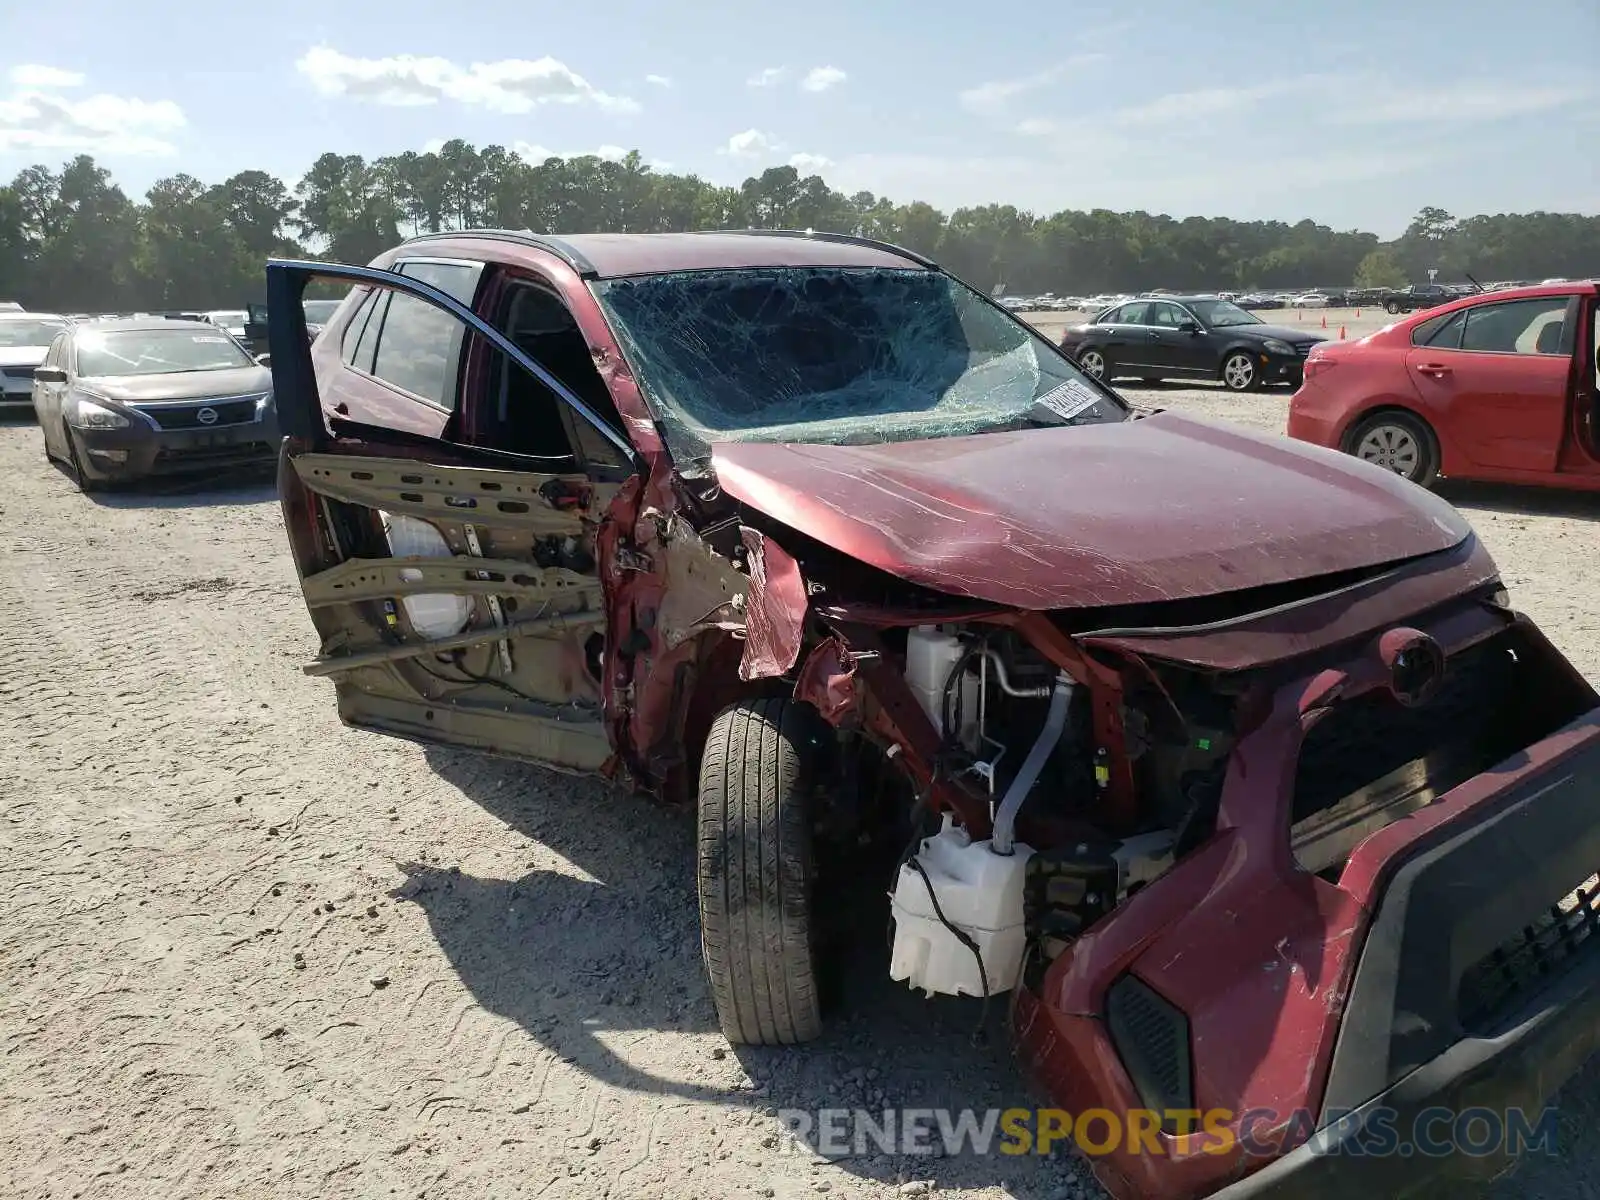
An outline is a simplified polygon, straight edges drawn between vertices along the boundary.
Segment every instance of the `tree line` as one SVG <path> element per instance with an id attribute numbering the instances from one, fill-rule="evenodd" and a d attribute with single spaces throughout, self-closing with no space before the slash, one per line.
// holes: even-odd
<path id="1" fill-rule="evenodd" d="M 0 189 L 0 296 L 37 310 L 64 311 L 239 307 L 262 296 L 262 261 L 269 256 L 302 256 L 361 263 L 412 234 L 476 226 L 555 232 L 633 232 L 747 228 L 811 228 L 883 239 L 928 255 L 982 289 L 1081 295 L 1159 287 L 1199 289 L 1364 285 L 1393 286 L 1425 281 L 1435 268 L 1441 281 L 1600 276 L 1600 216 L 1543 212 L 1455 217 L 1439 208 L 1424 208 L 1400 237 L 1386 243 L 1370 231 L 1338 230 L 1305 219 L 1295 223 L 1092 210 L 1036 215 L 1001 203 L 942 212 L 925 202 L 900 203 L 864 191 L 847 196 L 789 166 L 771 168 L 735 187 L 652 169 L 635 150 L 618 161 L 592 156 L 530 162 L 500 146 L 477 147 L 457 139 L 435 151 L 376 158 L 326 153 L 293 186 L 265 171 L 247 170 L 212 185 L 182 173 L 157 181 L 141 200 L 130 198 L 90 156 L 80 155 L 58 169 L 30 166 Z"/>

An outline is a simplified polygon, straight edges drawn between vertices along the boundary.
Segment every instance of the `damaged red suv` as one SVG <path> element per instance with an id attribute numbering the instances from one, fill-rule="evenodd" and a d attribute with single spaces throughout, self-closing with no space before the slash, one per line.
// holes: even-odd
<path id="1" fill-rule="evenodd" d="M 283 516 L 322 652 L 306 670 L 333 680 L 343 720 L 366 729 L 613 777 L 698 806 L 700 907 L 706 968 L 723 1031 L 735 1043 L 800 1043 L 821 1031 L 820 942 L 830 864 L 865 838 L 907 847 L 884 871 L 896 926 L 890 974 L 927 993 L 1008 995 L 1017 1046 L 1056 1107 L 1146 1114 L 1147 1131 L 1094 1161 L 1118 1197 L 1393 1195 L 1429 1172 L 1486 1165 L 1484 1159 L 1348 1152 L 1447 1108 L 1537 1109 L 1586 1059 L 1599 1038 L 1600 698 L 1507 598 L 1488 553 L 1451 506 L 1381 468 L 1326 450 L 1127 405 L 989 299 L 911 252 L 851 237 L 778 233 L 546 236 L 475 230 L 413 239 L 364 268 L 278 261 L 267 268 Z M 352 285 L 324 331 L 308 346 L 300 297 L 313 278 Z"/>

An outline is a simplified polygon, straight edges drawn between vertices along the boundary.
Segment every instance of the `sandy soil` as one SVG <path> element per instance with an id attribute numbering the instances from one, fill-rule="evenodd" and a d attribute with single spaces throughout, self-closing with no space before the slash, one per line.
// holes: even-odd
<path id="1" fill-rule="evenodd" d="M 730 1050 L 716 1032 L 698 957 L 689 819 L 604 787 L 464 754 L 437 752 L 339 727 L 329 686 L 298 671 L 315 650 L 269 488 L 83 498 L 45 461 L 32 423 L 0 423 L 0 608 L 7 668 L 0 680 L 0 1031 L 0 1195 L 22 1197 L 548 1196 L 553 1197 L 887 1197 L 935 1189 L 983 1199 L 1095 1196 L 1071 1161 L 863 1157 L 830 1164 L 783 1152 L 771 1111 L 792 1106 L 1001 1106 L 1030 1102 L 993 1011 L 987 1044 L 971 1045 L 975 1003 L 921 1000 L 885 980 L 881 913 L 868 913 L 842 1017 L 819 1044 L 793 1052 Z M 1600 502 L 1488 489 L 1449 491 L 1491 544 L 1519 601 L 1592 678 L 1600 679 L 1600 618 L 1592 587 Z M 1600 1072 L 1590 1070 L 1568 1096 L 1568 1153 L 1558 1162 L 1528 1164 L 1500 1196 L 1583 1197 L 1596 1165 Z M 1286 395 L 1160 388 L 1158 401 L 1268 429 L 1280 429 Z"/>

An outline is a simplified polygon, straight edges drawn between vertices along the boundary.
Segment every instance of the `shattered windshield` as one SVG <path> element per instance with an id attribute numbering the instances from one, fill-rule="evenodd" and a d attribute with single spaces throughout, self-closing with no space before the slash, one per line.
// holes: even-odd
<path id="1" fill-rule="evenodd" d="M 957 280 L 926 269 L 742 268 L 652 275 L 603 281 L 594 287 L 673 451 L 680 460 L 705 459 L 713 441 L 750 441 L 853 444 L 906 441 L 1043 425 L 1120 421 L 1128 410 L 1087 381 L 1055 347 Z"/>

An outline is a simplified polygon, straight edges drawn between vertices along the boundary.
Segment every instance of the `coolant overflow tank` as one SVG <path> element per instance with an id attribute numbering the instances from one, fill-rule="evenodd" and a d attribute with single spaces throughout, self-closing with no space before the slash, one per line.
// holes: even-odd
<path id="1" fill-rule="evenodd" d="M 1034 851 L 1018 842 L 1010 856 L 992 853 L 989 841 L 975 842 L 947 819 L 939 834 L 923 840 L 916 855 L 928 879 L 909 863 L 901 867 L 891 901 L 895 930 L 890 969 L 891 977 L 927 994 L 982 996 L 985 988 L 974 952 L 941 921 L 928 892 L 930 884 L 943 915 L 979 947 L 990 996 L 1011 990 L 1018 976 L 1025 949 L 1023 890 L 1026 864 Z"/>

